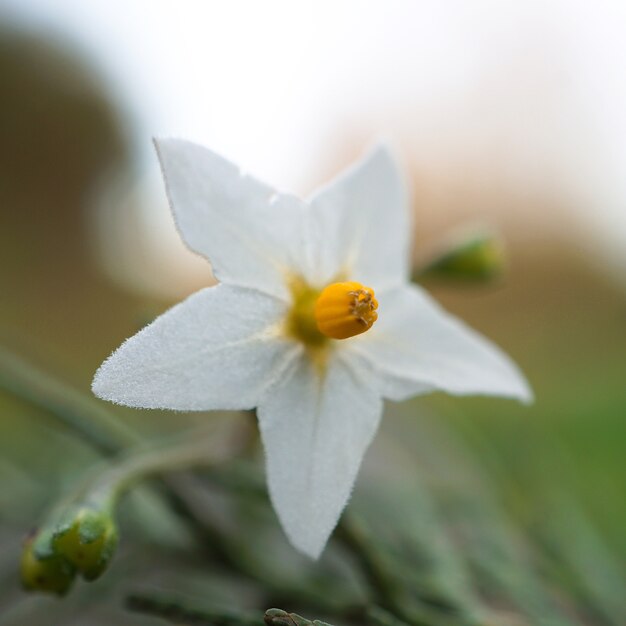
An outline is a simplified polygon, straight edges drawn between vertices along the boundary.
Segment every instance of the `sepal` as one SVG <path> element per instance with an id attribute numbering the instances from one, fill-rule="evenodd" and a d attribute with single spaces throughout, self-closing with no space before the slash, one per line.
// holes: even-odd
<path id="1" fill-rule="evenodd" d="M 25 539 L 20 564 L 20 572 L 22 585 L 25 590 L 51 593 L 61 596 L 65 595 L 72 586 L 76 572 L 75 567 L 65 559 L 51 552 L 42 556 L 36 552 L 35 547 L 37 535 L 33 534 Z"/>
<path id="2" fill-rule="evenodd" d="M 95 508 L 83 507 L 76 510 L 70 523 L 60 527 L 53 536 L 52 543 L 54 551 L 63 557 L 75 567 L 85 580 L 92 581 L 101 576 L 108 566 L 115 552 L 118 542 L 118 530 L 109 512 Z"/>

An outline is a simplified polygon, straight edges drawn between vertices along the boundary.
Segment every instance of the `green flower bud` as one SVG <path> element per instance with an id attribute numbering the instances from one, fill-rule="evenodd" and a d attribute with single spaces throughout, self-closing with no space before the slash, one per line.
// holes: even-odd
<path id="1" fill-rule="evenodd" d="M 465 280 L 478 281 L 491 279 L 501 274 L 505 266 L 506 257 L 504 243 L 500 237 L 493 232 L 485 230 L 470 235 L 466 234 L 450 241 L 442 252 L 423 268 L 417 271 L 418 277 L 429 276 Z"/>
<path id="2" fill-rule="evenodd" d="M 72 564 L 88 582 L 98 578 L 106 569 L 116 549 L 118 541 L 118 535 L 117 528 L 109 513 L 95 508 L 84 507 L 77 510 L 75 514 L 59 529 L 55 532 L 52 541 L 52 545 L 54 552 Z"/>
<path id="3" fill-rule="evenodd" d="M 36 538 L 34 534 L 25 541 L 21 559 L 21 578 L 23 586 L 26 590 L 40 591 L 64 595 L 69 591 L 75 577 L 75 567 L 65 559 L 59 556 L 52 554 L 40 557 L 32 547 Z"/>

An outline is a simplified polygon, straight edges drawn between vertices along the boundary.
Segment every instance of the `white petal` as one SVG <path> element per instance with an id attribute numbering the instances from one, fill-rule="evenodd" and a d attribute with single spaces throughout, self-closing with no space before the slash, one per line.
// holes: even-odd
<path id="1" fill-rule="evenodd" d="M 379 299 L 379 318 L 372 330 L 350 342 L 349 349 L 362 355 L 381 375 L 380 391 L 386 397 L 398 400 L 436 389 L 459 395 L 480 394 L 510 397 L 526 402 L 532 401 L 532 392 L 522 373 L 507 355 L 491 342 L 442 309 L 432 298 L 417 286 L 407 286 L 381 295 Z"/>
<path id="2" fill-rule="evenodd" d="M 96 395 L 107 400 L 133 407 L 184 410 L 238 409 L 253 408 L 269 385 L 273 383 L 300 348 L 278 337 L 276 328 L 284 314 L 285 305 L 279 300 L 256 291 L 224 285 L 219 285 L 198 292 L 168 311 L 127 341 L 105 361 L 95 375 L 92 388 Z"/>
<path id="3" fill-rule="evenodd" d="M 255 288 L 282 297 L 286 296 L 285 275 L 293 271 L 304 272 L 305 239 L 303 227 L 307 207 L 303 202 L 292 196 L 277 194 L 272 188 L 244 173 L 235 165 L 209 150 L 191 142 L 175 139 L 160 139 L 155 141 L 165 179 L 169 199 L 176 223 L 187 246 L 210 259 L 215 275 L 220 281 Z"/>
<path id="4" fill-rule="evenodd" d="M 388 148 L 381 145 L 317 193 L 311 199 L 311 222 L 309 227 L 313 243 L 313 266 L 317 274 L 316 282 L 323 284 L 336 278 L 338 273 L 343 272 L 347 279 L 358 281 L 380 290 L 399 285 L 406 280 L 409 268 L 410 220 L 408 201 L 404 183 L 397 166 Z"/>
<path id="5" fill-rule="evenodd" d="M 303 357 L 290 376 L 273 387 L 258 408 L 259 423 L 266 454 L 268 482 L 272 502 L 288 538 L 297 549 L 314 558 L 318 557 L 332 532 L 349 497 L 363 456 L 377 429 L 382 412 L 382 401 L 370 383 L 370 373 L 352 363 L 333 357 L 322 380 L 309 358 Z"/>

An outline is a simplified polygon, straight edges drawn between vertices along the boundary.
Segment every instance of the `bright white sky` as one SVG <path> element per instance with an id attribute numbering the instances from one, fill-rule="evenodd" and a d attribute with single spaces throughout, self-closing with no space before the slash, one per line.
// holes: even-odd
<path id="1" fill-rule="evenodd" d="M 358 132 L 358 137 L 388 135 L 412 162 L 430 167 L 491 168 L 517 185 L 546 186 L 567 198 L 600 237 L 611 259 L 626 268 L 626 5 L 622 1 L 518 0 L 315 0 L 214 1 L 167 0 L 0 0 L 1 7 L 28 24 L 70 36 L 100 65 L 137 121 L 137 145 L 149 171 L 156 167 L 149 139 L 153 135 L 186 137 L 205 144 L 237 161 L 246 169 L 281 188 L 302 193 L 327 174 L 328 157 L 347 142 L 337 131 Z"/>

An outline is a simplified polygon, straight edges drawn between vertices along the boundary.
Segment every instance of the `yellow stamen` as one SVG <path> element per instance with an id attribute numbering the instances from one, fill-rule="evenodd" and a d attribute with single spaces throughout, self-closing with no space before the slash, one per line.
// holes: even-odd
<path id="1" fill-rule="evenodd" d="M 314 315 L 318 330 L 324 335 L 336 339 L 345 339 L 365 332 L 371 328 L 378 316 L 376 311 L 378 304 L 373 290 L 357 282 L 342 282 L 331 284 L 324 288 L 315 302 Z"/>

